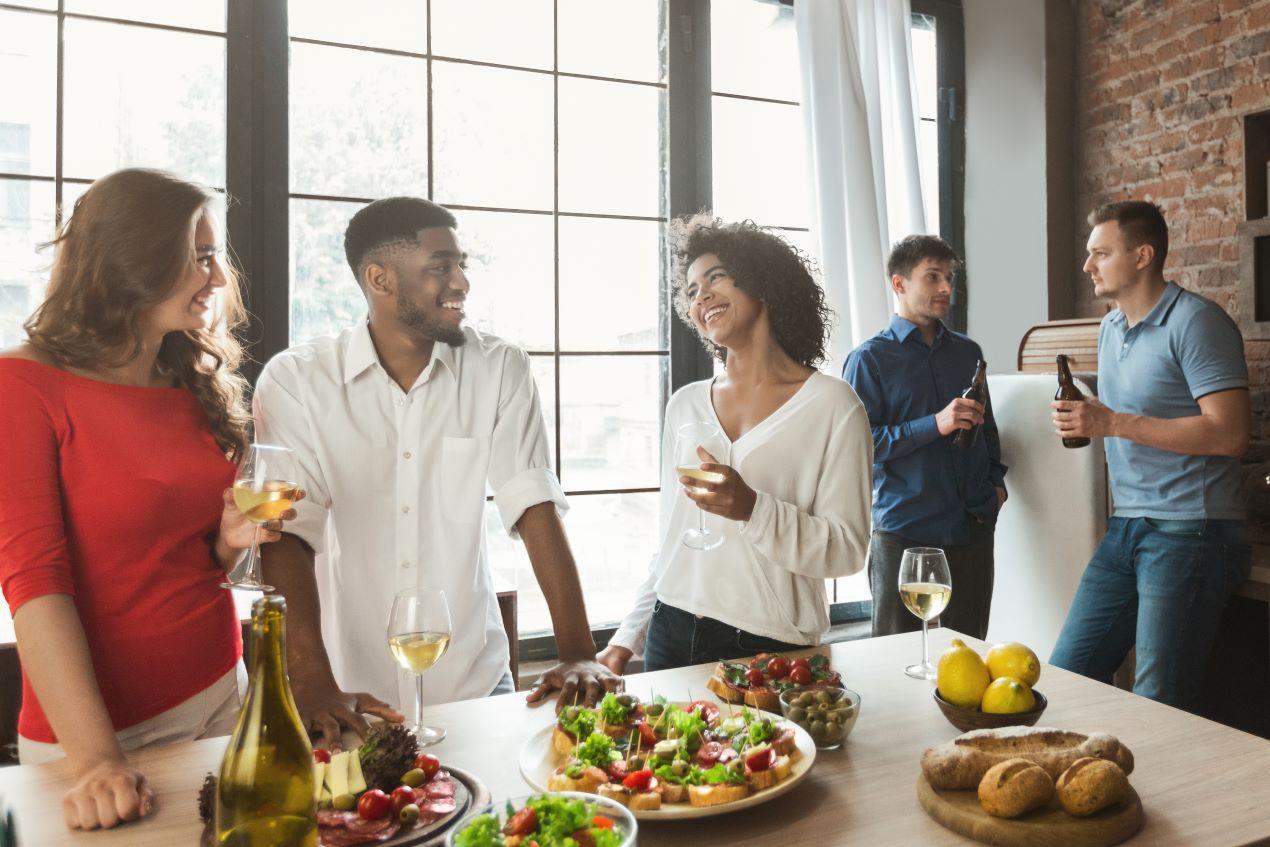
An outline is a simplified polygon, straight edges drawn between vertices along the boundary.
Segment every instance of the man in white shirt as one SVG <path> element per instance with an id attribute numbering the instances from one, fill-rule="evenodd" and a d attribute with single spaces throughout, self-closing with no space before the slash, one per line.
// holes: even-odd
<path id="1" fill-rule="evenodd" d="M 418 586 L 445 590 L 454 627 L 448 654 L 425 675 L 425 702 L 444 702 L 512 691 L 508 646 L 486 560 L 483 525 L 487 481 L 507 532 L 523 539 L 551 612 L 561 663 L 540 677 L 528 700 L 535 703 L 556 688 L 569 702 L 577 695 L 589 703 L 621 681 L 593 661 L 595 654 L 577 571 L 558 515 L 568 507 L 550 463 L 540 403 L 526 354 L 515 346 L 461 325 L 468 282 L 451 212 L 424 199 L 397 197 L 373 202 L 354 215 L 345 234 L 345 253 L 370 307 L 368 322 L 291 348 L 271 360 L 258 380 L 254 401 L 257 439 L 290 447 L 297 453 L 301 486 L 308 492 L 282 541 L 269 545 L 264 577 L 288 600 L 288 667 L 296 703 L 305 722 L 324 733 L 326 744 L 338 744 L 342 724 L 364 733 L 363 713 L 401 720 L 388 704 L 401 701 L 397 669 L 388 650 L 386 625 L 395 593 Z"/>

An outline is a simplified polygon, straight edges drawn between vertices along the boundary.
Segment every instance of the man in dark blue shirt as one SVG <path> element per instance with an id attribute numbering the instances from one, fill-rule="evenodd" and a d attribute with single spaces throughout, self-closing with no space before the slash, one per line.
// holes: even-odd
<path id="1" fill-rule="evenodd" d="M 942 324 L 950 309 L 953 271 L 960 260 L 949 244 L 936 236 L 913 235 L 894 245 L 887 269 L 898 307 L 887 328 L 857 347 L 848 358 L 843 374 L 867 408 L 875 444 L 873 534 L 868 568 L 873 600 L 873 636 L 918 630 L 921 621 L 902 606 L 897 582 L 904 549 L 930 545 L 944 549 L 952 576 L 953 598 L 940 618 L 944 625 L 981 639 L 986 635 L 992 593 L 994 530 L 998 512 L 1006 497 L 999 439 L 989 402 L 983 405 L 959 396 L 970 384 L 982 352 L 978 344 Z M 978 426 L 982 431 L 969 448 L 954 446 L 953 435 Z"/>

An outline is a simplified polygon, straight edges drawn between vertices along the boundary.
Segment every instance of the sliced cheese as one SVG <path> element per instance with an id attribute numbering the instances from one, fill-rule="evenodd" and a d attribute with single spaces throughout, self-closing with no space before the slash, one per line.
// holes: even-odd
<path id="1" fill-rule="evenodd" d="M 348 793 L 358 794 L 366 790 L 367 787 L 360 762 L 360 758 L 357 748 L 349 752 Z"/>
<path id="2" fill-rule="evenodd" d="M 314 762 L 313 768 L 314 790 L 314 797 L 315 801 L 320 801 L 322 792 L 324 787 L 327 765 L 321 762 Z"/>
<path id="3" fill-rule="evenodd" d="M 349 772 L 348 759 L 351 753 L 344 751 L 333 755 L 327 770 L 327 783 L 333 797 L 350 793 L 348 776 Z"/>

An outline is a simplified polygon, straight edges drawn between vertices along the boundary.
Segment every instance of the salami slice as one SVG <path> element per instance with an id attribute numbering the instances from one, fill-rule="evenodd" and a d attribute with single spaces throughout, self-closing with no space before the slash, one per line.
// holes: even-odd
<path id="1" fill-rule="evenodd" d="M 346 811 L 340 811 L 332 809 L 318 809 L 316 821 L 320 827 L 335 827 L 340 828 L 344 827 L 349 820 L 356 819 L 358 816 L 356 812 Z"/>
<path id="2" fill-rule="evenodd" d="M 396 835 L 402 825 L 391 817 L 373 821 L 365 821 L 355 816 L 354 820 L 350 821 L 343 827 L 319 827 L 319 840 L 322 847 L 353 847 L 357 845 L 387 841 Z"/>
<path id="3" fill-rule="evenodd" d="M 454 812 L 456 808 L 456 803 L 453 798 L 433 799 L 428 805 L 429 812 L 439 818 Z"/>

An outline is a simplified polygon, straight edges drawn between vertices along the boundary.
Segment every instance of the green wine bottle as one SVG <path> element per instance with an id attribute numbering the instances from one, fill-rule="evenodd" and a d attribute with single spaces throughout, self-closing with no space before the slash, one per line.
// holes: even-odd
<path id="1" fill-rule="evenodd" d="M 311 745 L 294 703 L 287 676 L 285 658 L 285 599 L 268 595 L 253 603 L 249 685 L 246 698 L 222 762 L 214 807 L 217 844 L 231 847 L 318 847 Z"/>

